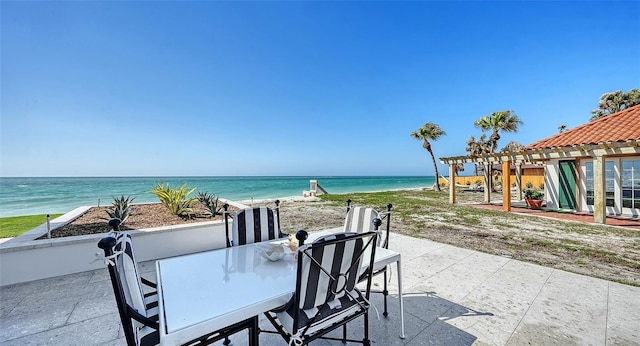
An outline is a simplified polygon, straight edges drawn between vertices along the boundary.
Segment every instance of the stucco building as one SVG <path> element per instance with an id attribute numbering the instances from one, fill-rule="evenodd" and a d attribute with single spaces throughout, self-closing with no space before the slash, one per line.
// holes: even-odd
<path id="1" fill-rule="evenodd" d="M 448 164 L 453 168 L 458 163 L 473 163 L 487 167 L 500 162 L 504 172 L 509 172 L 513 164 L 517 172 L 524 163 L 543 162 L 545 169 L 545 200 L 547 208 L 593 213 L 596 222 L 605 223 L 606 216 L 619 215 L 633 217 L 640 217 L 640 104 L 611 115 L 584 124 L 547 138 L 532 143 L 519 152 L 440 158 L 441 162 Z M 511 196 L 508 189 L 504 189 L 503 200 L 503 210 L 510 210 Z M 455 189 L 450 189 L 450 201 L 455 204 Z M 521 191 L 522 187 L 516 174 L 517 190 Z M 490 194 L 485 191 L 485 202 L 490 203 Z M 503 181 L 503 186 L 511 186 L 510 181 Z M 509 174 L 503 174 L 504 180 L 509 180 Z M 491 183 L 489 178 L 484 184 Z M 520 193 L 516 198 L 521 199 Z"/>

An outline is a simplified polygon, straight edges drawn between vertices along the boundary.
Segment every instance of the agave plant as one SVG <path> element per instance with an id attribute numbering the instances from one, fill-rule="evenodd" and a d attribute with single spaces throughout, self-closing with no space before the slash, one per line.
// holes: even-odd
<path id="1" fill-rule="evenodd" d="M 167 184 L 158 183 L 149 192 L 156 195 L 160 199 L 161 203 L 167 207 L 173 215 L 180 215 L 190 214 L 192 210 L 191 206 L 196 197 L 189 197 L 196 189 L 195 187 L 187 191 L 187 185 L 186 183 L 179 188 L 172 188 Z"/>
<path id="2" fill-rule="evenodd" d="M 110 218 L 117 218 L 121 220 L 121 223 L 124 223 L 131 213 L 131 205 L 135 197 L 127 196 L 126 198 L 122 194 L 120 198 L 114 197 L 113 198 L 114 201 L 112 202 L 113 210 L 106 210 L 106 211 Z"/>
<path id="3" fill-rule="evenodd" d="M 214 195 L 216 194 L 212 194 L 205 192 L 201 192 L 197 194 L 197 200 L 210 212 L 212 217 L 214 217 L 217 215 L 221 215 L 222 207 L 223 206 L 219 206 L 219 199 Z"/>

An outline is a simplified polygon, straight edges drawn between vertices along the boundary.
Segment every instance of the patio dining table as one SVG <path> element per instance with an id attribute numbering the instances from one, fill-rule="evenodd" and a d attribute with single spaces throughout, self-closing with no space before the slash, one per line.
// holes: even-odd
<path id="1" fill-rule="evenodd" d="M 180 345 L 191 341 L 212 332 L 254 317 L 264 312 L 277 308 L 288 302 L 295 290 L 297 262 L 291 257 L 276 261 L 270 261 L 262 257 L 256 250 L 258 244 L 248 244 L 241 246 L 226 248 L 160 260 L 156 261 L 156 271 L 159 299 L 159 332 L 161 345 Z M 401 332 L 400 337 L 404 338 L 404 324 L 400 261 L 400 253 L 378 247 L 376 250 L 375 269 L 397 262 L 401 324 Z M 311 233 L 307 242 L 322 236 L 342 230 L 338 228 L 319 232 Z M 250 337 L 250 344 L 258 344 L 257 336 Z"/>

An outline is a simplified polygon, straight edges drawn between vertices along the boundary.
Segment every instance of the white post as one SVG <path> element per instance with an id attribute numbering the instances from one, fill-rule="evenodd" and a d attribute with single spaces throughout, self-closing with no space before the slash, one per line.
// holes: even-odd
<path id="1" fill-rule="evenodd" d="M 46 216 L 46 220 L 47 238 L 49 239 L 51 238 L 50 221 L 50 214 L 47 214 Z"/>

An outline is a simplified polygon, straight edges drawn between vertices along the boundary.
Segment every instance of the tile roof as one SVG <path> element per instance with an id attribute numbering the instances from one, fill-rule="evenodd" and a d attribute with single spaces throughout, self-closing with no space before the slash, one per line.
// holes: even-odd
<path id="1" fill-rule="evenodd" d="M 547 138 L 538 141 L 529 145 L 524 149 L 543 149 L 548 148 L 587 144 L 595 144 L 607 142 L 625 142 L 631 140 L 640 141 L 640 104 L 621 111 L 584 124 Z"/>

